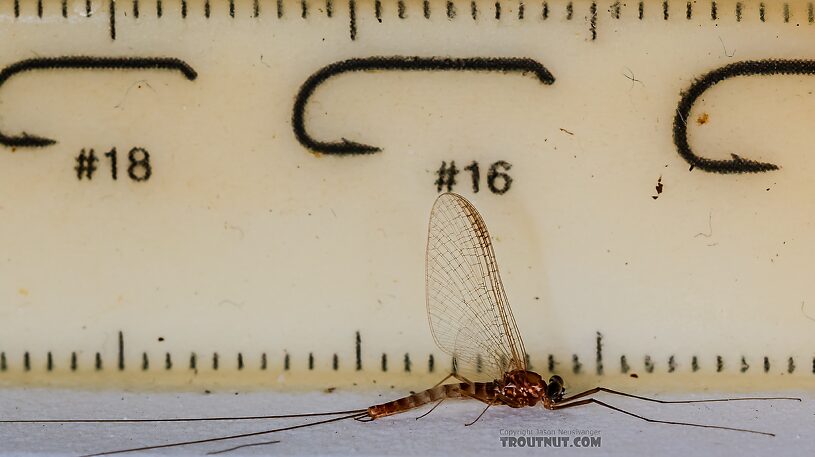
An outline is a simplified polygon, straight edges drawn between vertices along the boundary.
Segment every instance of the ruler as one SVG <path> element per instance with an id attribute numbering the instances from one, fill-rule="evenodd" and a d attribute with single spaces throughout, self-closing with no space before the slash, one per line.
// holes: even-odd
<path id="1" fill-rule="evenodd" d="M 94 384 L 108 380 L 143 387 L 209 382 L 286 387 L 300 382 L 415 383 L 421 377 L 441 378 L 453 364 L 432 342 L 424 304 L 424 253 L 428 212 L 438 193 L 455 190 L 473 201 L 491 230 L 502 276 L 534 370 L 574 375 L 664 377 L 695 385 L 739 378 L 751 383 L 809 382 L 815 374 L 815 286 L 811 280 L 815 250 L 811 145 L 815 103 L 815 21 L 811 1 L 629 1 L 105 0 L 15 0 L 0 3 L 0 139 L 0 378 L 7 384 Z"/>

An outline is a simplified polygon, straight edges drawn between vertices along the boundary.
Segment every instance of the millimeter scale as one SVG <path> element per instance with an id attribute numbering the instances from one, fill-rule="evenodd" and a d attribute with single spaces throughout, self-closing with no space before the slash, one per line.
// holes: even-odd
<path id="1" fill-rule="evenodd" d="M 0 379 L 7 384 L 170 386 L 222 384 L 267 387 L 392 384 L 413 385 L 448 374 L 454 362 L 433 346 L 424 305 L 424 255 L 429 209 L 439 192 L 456 191 L 473 201 L 489 225 L 508 296 L 524 336 L 531 366 L 544 373 L 674 379 L 706 385 L 733 382 L 807 385 L 815 374 L 815 287 L 811 278 L 815 248 L 811 146 L 815 113 L 815 20 L 812 1 L 485 1 L 17 0 L 0 2 L 0 366 Z"/>

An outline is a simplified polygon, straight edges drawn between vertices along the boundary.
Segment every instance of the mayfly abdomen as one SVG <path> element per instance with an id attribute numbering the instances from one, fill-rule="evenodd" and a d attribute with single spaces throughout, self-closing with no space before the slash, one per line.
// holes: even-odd
<path id="1" fill-rule="evenodd" d="M 471 384 L 464 383 L 440 385 L 387 403 L 372 406 L 368 408 L 368 416 L 372 418 L 377 418 L 399 413 L 422 406 L 429 403 L 451 398 L 473 397 L 487 401 L 493 400 L 493 382 L 485 383 L 476 382 Z"/>

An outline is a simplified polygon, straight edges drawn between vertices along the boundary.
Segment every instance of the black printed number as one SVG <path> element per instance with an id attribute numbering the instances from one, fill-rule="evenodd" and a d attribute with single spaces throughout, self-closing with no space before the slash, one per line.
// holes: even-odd
<path id="1" fill-rule="evenodd" d="M 152 175 L 152 166 L 149 153 L 146 149 L 139 147 L 134 147 L 127 153 L 127 174 L 130 179 L 134 181 L 141 182 L 149 180 Z M 92 180 L 95 176 L 100 167 L 100 159 L 92 148 L 87 149 L 83 148 L 80 153 L 75 159 L 76 164 L 74 168 L 78 180 Z M 119 160 L 117 148 L 113 148 L 102 155 L 107 159 L 109 167 L 111 179 L 118 180 L 119 174 Z"/>
<path id="2" fill-rule="evenodd" d="M 150 155 L 144 148 L 133 148 L 128 152 L 129 165 L 127 170 L 130 178 L 136 181 L 145 181 L 149 179 L 152 174 L 152 167 L 150 161 Z"/>
<path id="3" fill-rule="evenodd" d="M 501 160 L 491 164 L 488 170 L 486 182 L 490 191 L 495 194 L 501 195 L 507 192 L 511 187 L 513 179 L 508 173 L 512 167 L 511 163 Z M 457 175 L 461 172 L 457 167 L 455 161 L 447 162 L 443 161 L 436 174 L 437 178 L 435 182 L 438 192 L 447 191 L 453 191 L 457 183 Z M 481 169 L 478 161 L 474 161 L 462 169 L 470 174 L 472 189 L 473 193 L 478 193 L 481 187 Z"/>

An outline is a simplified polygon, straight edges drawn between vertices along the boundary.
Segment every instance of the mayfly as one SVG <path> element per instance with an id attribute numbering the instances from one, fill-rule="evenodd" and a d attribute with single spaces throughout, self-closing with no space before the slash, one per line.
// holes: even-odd
<path id="1" fill-rule="evenodd" d="M 622 409 L 595 398 L 594 394 L 605 393 L 665 404 L 715 402 L 741 400 L 801 400 L 789 397 L 753 397 L 668 401 L 639 396 L 602 387 L 597 387 L 567 396 L 563 379 L 556 374 L 547 381 L 539 374 L 528 369 L 524 345 L 501 280 L 491 239 L 483 219 L 472 203 L 458 194 L 446 193 L 438 197 L 431 211 L 426 252 L 426 307 L 432 335 L 438 347 L 463 367 L 479 367 L 475 372 L 493 379 L 486 382 L 472 382 L 460 372 L 451 373 L 434 387 L 396 400 L 363 409 L 322 413 L 287 415 L 203 418 L 41 421 L 1 421 L 6 422 L 162 422 L 251 420 L 323 416 L 338 416 L 309 423 L 254 432 L 96 453 L 84 457 L 107 455 L 223 441 L 258 436 L 349 419 L 368 421 L 414 409 L 435 402 L 428 414 L 446 399 L 473 399 L 486 405 L 479 416 L 466 425 L 473 425 L 492 406 L 527 407 L 541 405 L 548 411 L 590 405 L 596 405 L 652 423 L 716 429 L 773 436 L 768 432 L 714 425 L 651 419 Z M 457 379 L 457 383 L 443 384 L 450 378 Z M 230 450 L 269 442 L 239 446 Z"/>

